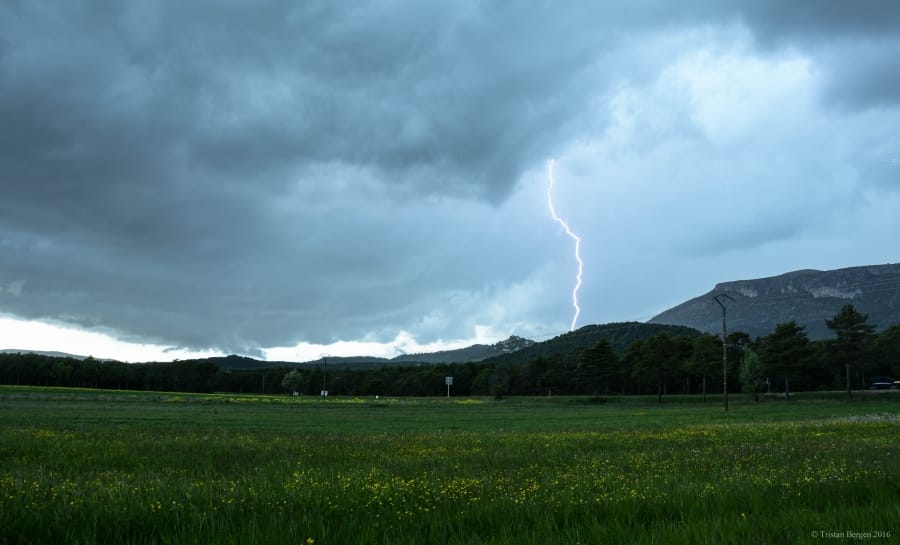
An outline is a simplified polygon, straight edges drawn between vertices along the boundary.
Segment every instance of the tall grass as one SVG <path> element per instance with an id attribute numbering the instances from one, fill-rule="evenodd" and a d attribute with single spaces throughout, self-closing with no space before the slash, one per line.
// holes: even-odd
<path id="1" fill-rule="evenodd" d="M 59 393 L 0 390 L 0 543 L 284 543 L 288 544 L 421 543 L 814 543 L 813 532 L 893 532 L 879 542 L 894 543 L 900 535 L 900 446 L 897 441 L 900 411 L 895 398 L 883 397 L 853 404 L 834 400 L 802 400 L 794 404 L 737 407 L 732 416 L 714 420 L 705 405 L 689 403 L 659 408 L 656 404 L 594 405 L 534 400 L 504 402 L 356 401 L 286 403 L 276 398 L 248 399 L 144 395 L 107 397 L 88 391 L 62 400 Z M 780 421 L 759 417 L 769 413 L 782 415 Z"/>

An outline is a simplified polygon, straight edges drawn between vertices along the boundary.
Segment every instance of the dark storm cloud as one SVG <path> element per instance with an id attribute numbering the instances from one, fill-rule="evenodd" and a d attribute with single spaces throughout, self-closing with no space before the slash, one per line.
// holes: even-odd
<path id="1" fill-rule="evenodd" d="M 876 0 L 822 2 L 818 0 L 799 0 L 791 2 L 783 2 L 776 0 L 763 0 L 759 1 L 740 3 L 737 9 L 742 13 L 758 35 L 764 38 L 775 37 L 779 39 L 794 39 L 806 36 L 815 36 L 819 38 L 831 38 L 844 35 L 857 36 L 866 39 L 881 36 L 894 36 L 900 20 L 900 7 L 896 3 Z"/>
<path id="2" fill-rule="evenodd" d="M 793 47 L 804 51 L 820 62 L 829 79 L 825 97 L 844 107 L 865 108 L 900 103 L 900 73 L 897 69 L 896 60 L 900 54 L 900 3 L 871 0 L 856 2 L 822 2 L 814 0 L 804 0 L 792 2 L 771 1 L 751 2 L 742 8 L 741 15 L 760 43 L 778 47 Z"/>
<path id="3" fill-rule="evenodd" d="M 839 106 L 851 109 L 875 108 L 900 104 L 900 74 L 896 59 L 900 58 L 900 36 L 890 40 L 849 44 L 825 53 L 829 68 L 829 87 L 827 91 L 827 97 Z"/>
<path id="4" fill-rule="evenodd" d="M 0 243 L 4 256 L 0 285 L 0 309 L 22 317 L 59 319 L 140 339 L 245 352 L 304 339 L 319 341 L 393 331 L 428 313 L 422 302 L 440 300 L 434 292 L 479 289 L 483 282 L 523 280 L 527 253 L 495 254 L 479 231 L 481 220 L 510 197 L 522 175 L 572 142 L 603 130 L 603 114 L 585 114 L 616 82 L 637 71 L 627 44 L 652 43 L 658 33 L 741 23 L 767 48 L 800 48 L 826 63 L 835 99 L 859 108 L 897 101 L 897 81 L 890 54 L 898 8 L 859 3 L 839 9 L 819 2 L 756 2 L 740 8 L 713 2 L 575 5 L 464 2 L 437 5 L 415 2 L 370 2 L 341 7 L 332 2 L 6 2 L 0 9 Z M 504 262 L 514 264 L 518 272 L 500 271 Z"/>
<path id="5" fill-rule="evenodd" d="M 351 334 L 363 334 L 375 321 L 405 309 L 396 291 L 406 259 L 391 252 L 422 252 L 422 241 L 408 246 L 393 244 L 372 256 L 345 241 L 367 242 L 365 222 L 379 219 L 379 214 L 353 211 L 362 225 L 324 215 L 274 218 L 268 205 L 279 198 L 305 198 L 311 191 L 294 191 L 295 186 L 325 185 L 326 201 L 341 165 L 367 170 L 382 184 L 418 194 L 470 195 L 496 201 L 508 193 L 534 151 L 549 149 L 561 128 L 578 122 L 567 112 L 591 90 L 572 83 L 599 48 L 593 35 L 564 47 L 533 48 L 533 42 L 566 44 L 565 19 L 548 24 L 536 13 L 477 7 L 441 10 L 410 4 L 365 5 L 339 10 L 330 3 L 249 5 L 216 3 L 213 10 L 177 1 L 156 9 L 145 4 L 8 4 L 2 10 L 3 42 L 0 70 L 3 180 L 1 206 L 4 243 L 15 250 L 5 275 L 29 280 L 27 295 L 6 306 L 23 317 L 61 317 L 85 326 L 103 325 L 192 346 L 214 346 L 243 351 L 257 344 L 288 342 L 301 333 L 321 338 L 332 325 L 311 319 L 335 313 L 351 325 L 358 315 L 367 317 Z M 517 32 L 497 33 L 496 20 L 508 20 Z M 316 234 L 326 220 L 336 233 Z"/>

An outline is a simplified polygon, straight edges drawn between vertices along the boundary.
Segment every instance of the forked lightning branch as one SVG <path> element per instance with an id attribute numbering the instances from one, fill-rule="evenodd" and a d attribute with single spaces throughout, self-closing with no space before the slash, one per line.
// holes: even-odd
<path id="1" fill-rule="evenodd" d="M 582 284 L 583 266 L 583 262 L 580 253 L 581 238 L 572 231 L 566 221 L 557 215 L 552 198 L 554 183 L 555 183 L 553 173 L 554 160 L 550 160 L 547 167 L 549 184 L 548 182 L 547 198 L 548 206 L 553 219 L 563 227 L 567 235 L 574 240 L 574 256 L 578 266 L 576 280 L 572 293 L 572 302 L 574 309 L 574 313 L 570 327 L 570 331 L 574 331 L 576 323 L 580 313 L 580 309 L 578 301 L 578 292 Z"/>

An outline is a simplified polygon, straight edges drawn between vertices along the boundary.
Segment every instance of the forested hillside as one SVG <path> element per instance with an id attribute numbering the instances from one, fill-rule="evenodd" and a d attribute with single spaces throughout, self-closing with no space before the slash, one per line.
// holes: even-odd
<path id="1" fill-rule="evenodd" d="M 602 340 L 607 341 L 615 352 L 620 354 L 637 341 L 645 339 L 659 333 L 664 332 L 672 336 L 694 337 L 701 333 L 688 327 L 657 324 L 649 324 L 637 322 L 622 322 L 597 325 L 588 325 L 545 341 L 531 345 L 514 352 L 487 359 L 487 363 L 523 363 L 539 357 L 564 357 L 592 347 Z"/>
<path id="2" fill-rule="evenodd" d="M 326 389 L 331 395 L 446 396 L 445 376 L 454 376 L 452 395 L 540 395 L 555 394 L 586 395 L 700 393 L 722 391 L 722 346 L 720 337 L 677 327 L 627 323 L 589 326 L 490 360 L 453 364 L 426 364 L 380 365 L 376 367 L 332 366 L 324 361 L 311 364 L 274 364 L 249 369 L 229 367 L 248 363 L 238 358 L 137 364 L 25 354 L 0 354 L 0 384 L 198 392 L 224 392 L 315 395 Z M 846 389 L 848 375 L 851 389 L 867 388 L 872 376 L 900 377 L 900 324 L 877 333 L 864 316 L 848 304 L 827 321 L 835 339 L 811 341 L 802 325 L 792 321 L 778 324 L 772 331 L 755 339 L 740 331 L 729 334 L 727 350 L 729 391 L 753 393 L 822 389 Z"/>

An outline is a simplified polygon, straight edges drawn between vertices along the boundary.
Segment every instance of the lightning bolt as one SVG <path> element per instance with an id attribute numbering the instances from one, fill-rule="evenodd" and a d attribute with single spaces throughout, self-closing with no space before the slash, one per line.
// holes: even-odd
<path id="1" fill-rule="evenodd" d="M 583 266 L 583 262 L 580 253 L 580 247 L 581 241 L 580 237 L 573 232 L 565 221 L 557 215 L 553 204 L 552 195 L 554 183 L 553 170 L 554 160 L 549 160 L 547 169 L 549 182 L 548 184 L 547 197 L 548 207 L 554 220 L 560 224 L 564 229 L 567 235 L 575 241 L 574 257 L 578 264 L 578 268 L 575 285 L 572 291 L 572 302 L 574 309 L 574 315 L 571 322 L 570 331 L 574 331 L 577 320 L 581 310 L 578 303 L 578 292 L 582 284 Z"/>

